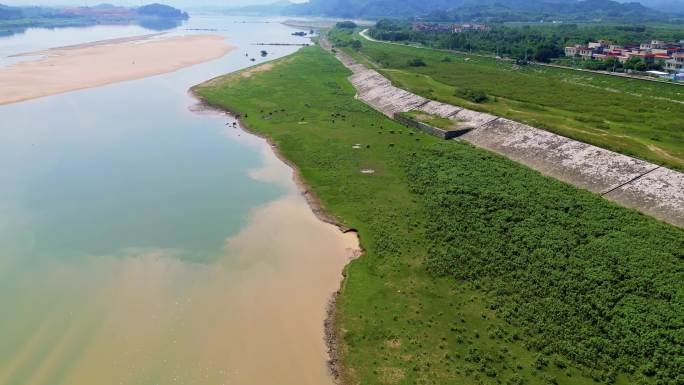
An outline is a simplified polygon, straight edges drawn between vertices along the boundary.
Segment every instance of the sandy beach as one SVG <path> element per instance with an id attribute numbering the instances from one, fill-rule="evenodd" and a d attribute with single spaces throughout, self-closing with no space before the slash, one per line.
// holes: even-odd
<path id="1" fill-rule="evenodd" d="M 235 47 L 226 44 L 223 37 L 214 35 L 200 35 L 169 37 L 163 37 L 156 34 L 129 38 L 108 40 L 21 54 L 16 56 L 37 56 L 36 60 L 25 61 L 0 69 L 0 105 L 12 103 L 66 92 L 105 85 L 128 80 L 133 80 L 175 71 L 179 69 L 222 57 Z"/>

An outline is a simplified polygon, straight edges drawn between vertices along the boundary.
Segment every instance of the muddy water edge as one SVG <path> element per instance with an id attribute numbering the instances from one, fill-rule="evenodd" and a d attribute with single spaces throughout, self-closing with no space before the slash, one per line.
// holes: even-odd
<path id="1" fill-rule="evenodd" d="M 335 323 L 336 300 L 344 277 L 344 270 L 347 264 L 353 260 L 362 256 L 363 252 L 357 231 L 347 227 L 341 223 L 330 213 L 324 209 L 319 199 L 310 189 L 301 177 L 298 167 L 283 155 L 271 138 L 250 129 L 248 125 L 240 119 L 240 115 L 221 106 L 212 106 L 195 93 L 194 87 L 189 90 L 190 95 L 199 101 L 193 108 L 193 112 L 223 115 L 230 120 L 227 125 L 239 129 L 248 134 L 264 141 L 268 146 L 270 154 L 277 160 L 278 164 L 271 164 L 258 173 L 262 176 L 252 175 L 258 179 L 274 181 L 277 175 L 283 176 L 289 173 L 275 170 L 285 167 L 289 169 L 290 178 L 289 182 L 293 182 L 300 196 L 305 202 L 311 212 L 320 222 L 336 228 L 343 238 L 345 246 L 345 263 L 341 266 L 333 267 L 333 271 L 337 270 L 339 274 L 332 293 L 329 286 L 325 291 L 329 293 L 322 322 L 323 328 L 328 373 L 336 384 L 340 383 L 341 365 L 337 330 Z M 255 67 L 256 71 L 264 66 L 267 70 L 273 67 L 267 64 Z M 289 181 L 280 180 L 285 183 Z"/>

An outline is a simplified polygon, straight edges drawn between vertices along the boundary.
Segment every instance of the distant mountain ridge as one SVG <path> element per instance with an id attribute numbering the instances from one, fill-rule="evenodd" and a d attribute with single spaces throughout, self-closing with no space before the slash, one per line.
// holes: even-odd
<path id="1" fill-rule="evenodd" d="M 280 15 L 289 13 L 289 9 L 296 4 L 287 0 L 284 0 L 269 4 L 263 4 L 244 6 L 227 8 L 215 7 L 202 7 L 199 9 L 206 9 L 214 11 L 219 11 L 236 15 Z"/>
<path id="2" fill-rule="evenodd" d="M 551 0 L 483 0 L 476 3 L 471 0 L 462 6 L 445 11 L 436 11 L 427 15 L 428 19 L 467 21 L 471 20 L 492 21 L 549 21 L 554 20 L 584 22 L 668 22 L 672 16 L 644 6 L 638 2 L 621 3 L 610 0 L 585 0 L 573 1 Z"/>
<path id="3" fill-rule="evenodd" d="M 148 17 L 170 19 L 186 19 L 189 17 L 187 13 L 173 7 L 167 5 L 156 3 L 130 8 L 103 3 L 98 5 L 87 7 L 51 7 L 29 6 L 9 6 L 0 4 L 0 20 L 7 20 L 42 17 L 47 18 L 84 18 L 88 17 L 96 19 Z"/>
<path id="4" fill-rule="evenodd" d="M 308 3 L 294 4 L 286 9 L 286 13 L 304 15 L 358 18 L 399 17 L 421 17 L 427 15 L 438 19 L 473 20 L 526 21 L 557 18 L 563 20 L 584 20 L 588 21 L 605 20 L 628 22 L 659 20 L 663 21 L 669 19 L 670 15 L 647 7 L 637 2 L 621 2 L 610 0 L 405 0 L 401 1 L 385 0 L 312 0 Z"/>
<path id="5" fill-rule="evenodd" d="M 665 12 L 669 12 L 681 14 L 684 14 L 684 1 L 680 0 L 641 0 L 642 4 L 650 8 Z"/>
<path id="6" fill-rule="evenodd" d="M 0 20 L 15 19 L 21 18 L 22 17 L 22 13 L 20 9 L 16 7 L 12 7 L 1 4 L 0 5 Z"/>

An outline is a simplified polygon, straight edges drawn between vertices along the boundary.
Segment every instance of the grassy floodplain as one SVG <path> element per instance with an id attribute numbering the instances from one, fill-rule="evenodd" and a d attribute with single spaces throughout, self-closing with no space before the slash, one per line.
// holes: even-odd
<path id="1" fill-rule="evenodd" d="M 349 71 L 321 48 L 312 46 L 263 68 L 211 80 L 194 91 L 209 103 L 242 115 L 243 122 L 256 133 L 270 137 L 281 153 L 300 169 L 302 178 L 330 212 L 344 225 L 359 230 L 365 255 L 350 264 L 337 304 L 335 327 L 339 334 L 343 381 L 347 384 L 544 384 L 581 385 L 597 383 L 674 385 L 683 382 L 684 360 L 684 231 L 610 203 L 598 196 L 551 179 L 511 161 L 462 142 L 446 141 L 403 127 L 354 99 L 355 91 L 348 81 Z"/>
<path id="2" fill-rule="evenodd" d="M 512 119 L 565 136 L 682 171 L 684 164 L 684 86 L 659 82 L 652 82 L 536 65 L 519 66 L 512 62 L 488 57 L 464 55 L 431 49 L 367 41 L 349 30 L 336 29 L 331 32 L 331 40 L 345 45 L 354 40 L 363 41 L 360 50 L 344 49 L 368 65 L 374 66 L 397 86 L 432 99 Z M 462 96 L 464 90 L 482 91 L 489 99 L 482 103 L 475 103 Z M 427 65 L 415 67 L 407 63 L 419 58 Z"/>

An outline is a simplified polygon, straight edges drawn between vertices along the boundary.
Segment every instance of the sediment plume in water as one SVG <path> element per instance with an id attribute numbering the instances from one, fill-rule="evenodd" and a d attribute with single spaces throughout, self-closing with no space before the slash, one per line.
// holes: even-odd
<path id="1" fill-rule="evenodd" d="M 358 242 L 354 233 L 344 234 L 335 226 L 319 221 L 292 180 L 292 170 L 276 158 L 268 144 L 259 139 L 266 166 L 251 173 L 252 177 L 264 181 L 286 185 L 288 193 L 280 199 L 254 210 L 247 224 L 239 234 L 226 240 L 225 245 L 211 261 L 200 262 L 184 259 L 181 250 L 124 250 L 121 255 L 84 257 L 73 261 L 50 261 L 36 266 L 15 285 L 22 295 L 9 298 L 0 296 L 0 302 L 15 310 L 3 315 L 0 339 L 6 343 L 0 350 L 0 384 L 99 385 L 146 384 L 324 385 L 333 383 L 326 366 L 327 357 L 323 326 L 327 301 L 339 287 L 343 268 L 356 253 Z M 3 269 L 11 270 L 15 261 L 8 259 Z"/>

